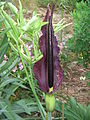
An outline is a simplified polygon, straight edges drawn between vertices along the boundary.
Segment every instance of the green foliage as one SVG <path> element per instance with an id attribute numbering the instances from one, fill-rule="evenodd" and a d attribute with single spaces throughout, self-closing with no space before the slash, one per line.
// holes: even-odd
<path id="1" fill-rule="evenodd" d="M 62 5 L 63 7 L 66 11 L 66 12 L 70 12 L 76 9 L 76 4 L 82 1 L 84 1 L 84 0 L 60 0 L 60 9 Z M 85 0 L 85 2 L 88 3 L 89 0 Z"/>
<path id="2" fill-rule="evenodd" d="M 76 4 L 76 10 L 74 10 L 74 12 L 72 14 L 74 22 L 74 33 L 72 39 L 70 39 L 68 43 L 69 49 L 73 51 L 75 54 L 76 52 L 76 54 L 78 61 L 78 62 L 83 63 L 84 66 L 87 66 L 90 60 L 89 56 L 90 46 L 90 41 L 89 43 L 90 37 L 89 26 L 90 22 L 90 18 L 89 16 L 90 14 L 89 3 L 88 6 L 83 1 L 81 2 Z"/>
<path id="3" fill-rule="evenodd" d="M 72 10 L 76 9 L 76 3 L 81 1 L 77 0 L 37 0 L 38 5 L 39 5 L 43 7 L 47 7 L 48 4 L 52 5 L 53 3 L 59 8 L 63 7 L 66 11 L 74 11 Z"/>
<path id="4" fill-rule="evenodd" d="M 4 53 L 5 55 L 8 50 L 8 39 L 6 33 L 4 37 L 1 41 L 0 46 L 1 46 L 0 49 L 0 59 L 1 57 L 0 62 L 0 119 L 5 120 L 5 119 L 7 120 L 11 119 L 12 120 L 16 119 L 18 120 L 23 120 L 23 118 L 21 119 L 21 118 L 17 113 L 17 107 L 16 109 L 17 104 L 13 105 L 15 106 L 13 107 L 10 101 L 11 96 L 12 96 L 16 95 L 14 93 L 17 89 L 18 88 L 20 87 L 24 89 L 27 89 L 27 87 L 22 84 L 24 83 L 23 80 L 13 77 L 13 79 L 10 75 L 11 71 L 15 66 L 18 62 L 19 60 L 17 56 L 16 58 L 16 55 L 12 53 L 11 57 L 7 59 L 9 60 L 5 62 L 3 62 Z M 19 112 L 21 111 L 18 108 Z"/>
<path id="5" fill-rule="evenodd" d="M 86 79 L 84 79 L 88 81 L 88 85 L 90 88 L 90 80 L 89 82 L 90 78 L 90 72 L 88 72 L 84 75 L 86 75 Z"/>
<path id="6" fill-rule="evenodd" d="M 73 97 L 70 97 L 67 103 L 64 104 L 64 110 L 65 118 L 68 120 L 89 120 L 90 116 L 90 106 L 89 104 L 87 108 L 86 105 L 83 105 L 77 102 L 76 101 Z M 62 108 L 61 110 L 62 106 L 62 102 L 58 101 L 56 103 L 56 108 L 54 108 L 58 111 L 62 112 Z"/>
<path id="7" fill-rule="evenodd" d="M 28 50 L 25 46 L 25 45 L 28 41 L 31 42 L 31 44 L 34 44 L 34 47 L 32 53 L 35 55 L 37 50 L 37 56 L 41 56 L 41 54 L 39 50 L 39 48 L 37 48 L 38 40 L 38 33 L 40 30 L 42 25 L 44 25 L 43 22 L 41 22 L 39 17 L 35 14 L 33 16 L 31 20 L 26 20 L 23 16 L 23 11 L 21 2 L 19 0 L 19 11 L 12 3 L 8 2 L 8 5 L 6 2 L 0 3 L 0 15 L 1 21 L 0 23 L 3 24 L 3 28 L 1 28 L 1 32 L 0 34 L 4 34 L 5 32 L 4 38 L 1 37 L 0 48 L 0 72 L 0 113 L 0 117 L 2 120 L 6 118 L 7 120 L 11 119 L 12 120 L 25 120 L 20 115 L 20 114 L 25 113 L 30 115 L 30 112 L 35 112 L 40 110 L 40 111 L 42 118 L 43 119 L 44 119 L 45 113 L 45 111 L 36 93 L 35 89 L 35 85 L 33 81 L 34 79 L 33 75 L 32 68 L 33 63 L 39 59 L 39 57 L 34 57 L 32 61 Z M 21 110 L 20 108 L 17 112 L 17 105 L 18 104 L 14 103 L 14 107 L 10 100 L 15 96 L 17 96 L 15 94 L 16 90 L 20 87 L 23 89 L 30 90 L 31 92 L 31 96 L 33 96 L 33 100 L 32 99 L 32 97 L 28 97 L 29 103 L 30 104 L 31 103 L 31 105 L 28 105 L 28 110 L 26 105 L 24 99 L 22 102 L 18 102 L 20 106 Z M 21 59 L 22 63 L 24 67 L 23 74 L 23 76 L 19 75 L 21 74 L 16 74 L 16 75 L 12 73 L 12 69 L 17 65 L 19 61 L 19 56 Z M 5 10 L 5 6 L 9 7 L 13 15 L 13 17 L 6 12 Z M 9 54 L 8 59 L 6 62 L 2 62 L 4 57 L 4 54 L 6 54 L 6 52 L 10 53 Z M 28 88 L 25 86 L 25 82 L 26 84 L 28 80 L 29 87 Z M 32 106 L 32 102 L 30 101 L 32 101 L 36 104 Z M 8 50 L 8 45 L 10 51 L 7 51 Z M 37 36 L 37 39 L 33 37 Z M 18 98 L 16 97 L 18 100 L 19 98 L 18 96 Z M 3 29 L 4 31 L 4 32 L 2 31 Z M 28 28 L 27 26 L 28 23 Z M 33 27 L 34 25 L 34 29 Z"/>
<path id="8" fill-rule="evenodd" d="M 48 4 L 53 5 L 51 4 L 55 3 L 55 5 L 59 7 L 60 1 L 61 0 L 37 0 L 38 5 L 42 6 L 43 7 L 47 7 Z"/>
<path id="9" fill-rule="evenodd" d="M 8 39 L 6 35 L 5 35 L 3 39 L 2 41 L 1 39 L 0 48 L 0 63 L 3 61 L 4 55 L 6 52 L 8 48 L 9 44 L 8 43 Z"/>
<path id="10" fill-rule="evenodd" d="M 67 11 L 72 11 L 76 8 L 76 4 L 77 0 L 60 0 L 60 6 L 64 6 L 62 7 Z"/>

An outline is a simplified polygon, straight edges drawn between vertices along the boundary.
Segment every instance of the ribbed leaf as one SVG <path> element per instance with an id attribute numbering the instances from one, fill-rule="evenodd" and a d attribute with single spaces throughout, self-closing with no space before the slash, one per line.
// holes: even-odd
<path id="1" fill-rule="evenodd" d="M 64 106 L 64 112 L 65 116 L 67 119 L 68 120 L 90 120 L 85 118 L 88 118 L 89 116 L 90 111 L 88 111 L 89 106 L 88 108 L 84 105 L 82 105 L 78 103 L 77 103 L 75 99 L 71 97 L 71 99 L 70 97 L 68 103 L 65 103 Z M 62 112 L 62 108 L 61 110 L 62 106 L 62 102 L 61 101 L 57 101 L 56 104 L 56 105 L 55 109 L 61 112 Z"/>
<path id="2" fill-rule="evenodd" d="M 26 113 L 29 114 L 32 112 L 37 112 L 38 110 L 37 104 L 36 106 L 34 102 L 33 104 L 32 98 L 31 100 L 27 99 L 23 99 L 17 102 L 17 103 L 21 109 L 22 107 Z"/>
<path id="3" fill-rule="evenodd" d="M 18 56 L 15 60 L 15 56 L 13 54 L 3 66 L 1 65 L 3 67 L 0 67 L 0 74 L 3 76 L 9 73 L 15 66 L 19 61 L 19 60 Z M 3 63 L 2 62 L 2 64 L 3 64 Z"/>
<path id="4" fill-rule="evenodd" d="M 8 39 L 6 35 L 5 35 L 0 46 L 0 63 L 3 61 L 4 55 L 7 51 L 8 49 L 9 44 L 8 43 Z"/>
<path id="5" fill-rule="evenodd" d="M 0 83 L 0 88 L 2 88 L 11 83 L 13 84 L 14 83 L 18 82 L 18 87 L 19 85 L 20 80 L 16 78 L 6 78 L 8 79 L 3 78 L 6 80 L 2 81 L 1 85 Z M 25 87 L 24 86 L 24 88 L 25 88 Z"/>
<path id="6" fill-rule="evenodd" d="M 89 103 L 87 110 L 86 116 L 85 120 L 89 120 L 90 118 L 90 105 Z"/>
<path id="7" fill-rule="evenodd" d="M 2 109 L 3 110 L 3 114 L 7 117 L 8 120 L 25 120 L 19 116 L 19 115 L 12 111 L 12 107 L 10 102 L 7 100 L 2 100 L 4 99 L 1 100 L 0 98 L 0 109 Z M 5 109 L 3 109 L 3 108 L 4 108 Z"/>
<path id="8" fill-rule="evenodd" d="M 3 10 L 2 11 L 2 16 L 4 16 L 6 20 L 12 29 L 13 33 L 14 38 L 15 36 L 15 41 L 18 42 L 19 33 L 17 28 L 16 25 L 15 21 Z"/>

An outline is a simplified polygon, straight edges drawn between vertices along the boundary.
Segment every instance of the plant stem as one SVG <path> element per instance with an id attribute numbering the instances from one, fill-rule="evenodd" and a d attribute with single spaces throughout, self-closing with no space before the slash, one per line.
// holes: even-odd
<path id="1" fill-rule="evenodd" d="M 64 17 L 63 13 L 64 15 L 63 6 L 63 0 L 61 0 L 62 5 L 61 8 L 61 16 L 62 20 Z M 62 38 L 63 30 L 61 30 L 60 38 L 62 42 Z"/>
<path id="2" fill-rule="evenodd" d="M 64 101 L 62 104 L 62 120 L 64 120 Z"/>
<path id="3" fill-rule="evenodd" d="M 48 113 L 46 113 L 46 119 L 44 120 L 48 120 Z"/>
<path id="4" fill-rule="evenodd" d="M 51 112 L 48 112 L 48 120 L 52 120 L 52 116 Z"/>
<path id="5" fill-rule="evenodd" d="M 45 111 L 40 101 L 39 100 L 39 99 L 35 91 L 34 85 L 33 85 L 32 81 L 30 81 L 28 72 L 26 67 L 24 61 L 20 48 L 17 42 L 17 48 L 22 62 L 26 75 L 29 82 L 29 84 L 35 97 L 38 104 L 39 109 L 42 116 L 43 120 L 45 120 Z M 31 73 L 31 80 L 33 80 L 32 75 Z M 32 71 L 29 72 L 32 73 Z"/>

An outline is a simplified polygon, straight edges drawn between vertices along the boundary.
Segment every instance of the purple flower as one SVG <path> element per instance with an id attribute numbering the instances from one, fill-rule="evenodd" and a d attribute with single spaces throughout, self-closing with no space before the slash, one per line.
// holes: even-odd
<path id="1" fill-rule="evenodd" d="M 9 58 L 5 55 L 7 54 L 4 54 L 4 58 L 2 63 L 5 63 L 8 59 Z"/>
<path id="2" fill-rule="evenodd" d="M 8 58 L 5 53 L 4 55 L 4 60 L 7 60 Z"/>
<path id="3" fill-rule="evenodd" d="M 60 50 L 62 50 L 64 45 L 64 43 L 62 41 L 59 46 Z"/>
<path id="4" fill-rule="evenodd" d="M 29 51 L 31 50 L 32 46 L 31 44 L 30 46 L 28 42 L 25 46 L 26 46 Z"/>
<path id="5" fill-rule="evenodd" d="M 34 57 L 31 52 L 32 45 L 29 45 L 29 43 L 27 43 L 26 46 L 29 52 L 29 54 L 31 57 L 32 60 Z"/>
<path id="6" fill-rule="evenodd" d="M 23 68 L 23 66 L 21 62 L 17 65 L 19 65 L 19 69 L 22 70 Z"/>
<path id="7" fill-rule="evenodd" d="M 15 73 L 17 69 L 17 66 L 15 66 L 12 71 L 13 72 Z"/>
<path id="8" fill-rule="evenodd" d="M 34 64 L 33 70 L 36 78 L 38 81 L 40 89 L 46 93 L 55 92 L 59 87 L 63 78 L 63 71 L 60 65 L 59 54 L 60 50 L 58 46 L 57 40 L 54 34 L 54 32 L 52 24 L 52 20 L 54 5 L 52 8 L 51 14 L 50 16 L 49 8 L 50 7 L 48 7 L 46 15 L 44 19 L 45 22 L 47 22 L 49 23 L 41 28 L 42 34 L 42 35 L 39 40 L 40 49 L 43 54 L 43 58 Z M 52 88 L 52 92 L 51 90 Z"/>

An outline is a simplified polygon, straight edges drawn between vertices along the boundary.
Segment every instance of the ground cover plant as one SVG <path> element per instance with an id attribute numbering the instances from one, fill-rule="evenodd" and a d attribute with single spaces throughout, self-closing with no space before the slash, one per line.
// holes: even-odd
<path id="1" fill-rule="evenodd" d="M 37 4 L 40 6 L 47 7 L 48 4 L 52 5 L 52 3 L 55 3 L 57 7 L 59 7 L 60 1 L 61 0 L 54 1 L 56 0 L 37 0 Z"/>
<path id="2" fill-rule="evenodd" d="M 76 53 L 77 58 L 79 62 L 80 63 L 81 63 L 85 66 L 87 67 L 90 60 L 89 56 L 90 46 L 89 48 L 90 44 L 89 39 L 90 39 L 89 26 L 90 19 L 89 16 L 90 12 L 89 8 L 90 4 L 89 6 L 90 3 L 88 1 L 88 5 L 84 2 L 82 0 L 81 2 L 76 4 L 76 8 L 72 14 L 74 21 L 74 32 L 73 36 L 71 40 L 69 40 L 68 44 L 70 49 L 74 52 Z"/>
<path id="3" fill-rule="evenodd" d="M 63 73 L 64 73 L 60 64 L 59 57 L 59 50 L 58 45 L 61 43 L 57 43 L 56 37 L 55 37 L 57 32 L 62 30 L 62 29 L 71 24 L 66 24 L 66 21 L 61 20 L 56 24 L 52 24 L 52 18 L 54 10 L 54 8 L 52 8 L 52 12 L 49 12 L 50 8 L 48 7 L 44 22 L 42 22 L 36 12 L 33 12 L 33 14 L 31 18 L 27 19 L 24 17 L 22 4 L 21 4 L 20 0 L 19 0 L 19 4 L 18 8 L 10 2 L 0 2 L 0 119 L 3 120 L 41 120 L 52 120 L 50 119 L 56 120 L 54 119 L 62 120 L 66 119 L 67 120 L 71 119 L 72 120 L 77 120 L 82 119 L 89 120 L 90 110 L 90 105 L 86 106 L 77 103 L 75 99 L 71 97 L 72 98 L 65 98 L 62 96 L 66 103 L 63 104 L 62 100 L 56 99 L 56 105 L 55 102 L 55 97 L 57 97 L 57 93 L 54 92 L 59 88 L 59 86 L 63 78 Z M 47 71 L 46 66 L 48 66 L 48 69 L 51 68 L 49 64 L 50 64 L 53 68 L 54 69 L 50 69 L 50 76 L 47 75 Z M 50 78 L 52 77 L 53 79 L 53 71 L 56 75 L 58 70 L 60 74 L 59 74 L 55 76 L 55 80 Z M 46 47 L 42 39 L 45 39 L 48 44 Z M 45 59 L 50 63 L 46 64 L 42 61 Z M 55 54 L 55 58 L 52 60 L 52 54 Z M 53 61 L 55 62 L 55 66 L 53 67 Z M 44 50 L 48 51 L 46 55 Z M 54 38 L 54 46 L 52 42 Z M 48 76 L 48 82 L 46 78 L 46 77 Z M 63 106 L 61 105 L 64 105 L 64 112 L 63 110 Z M 54 110 L 53 114 L 50 113 Z M 76 112 L 79 110 L 81 112 Z M 54 114 L 54 111 L 56 115 L 52 115 Z M 42 29 L 42 34 L 41 32 Z M 46 37 L 49 36 L 48 38 Z M 38 83 L 39 80 L 39 85 Z M 70 117 L 73 116 L 72 118 Z"/>

